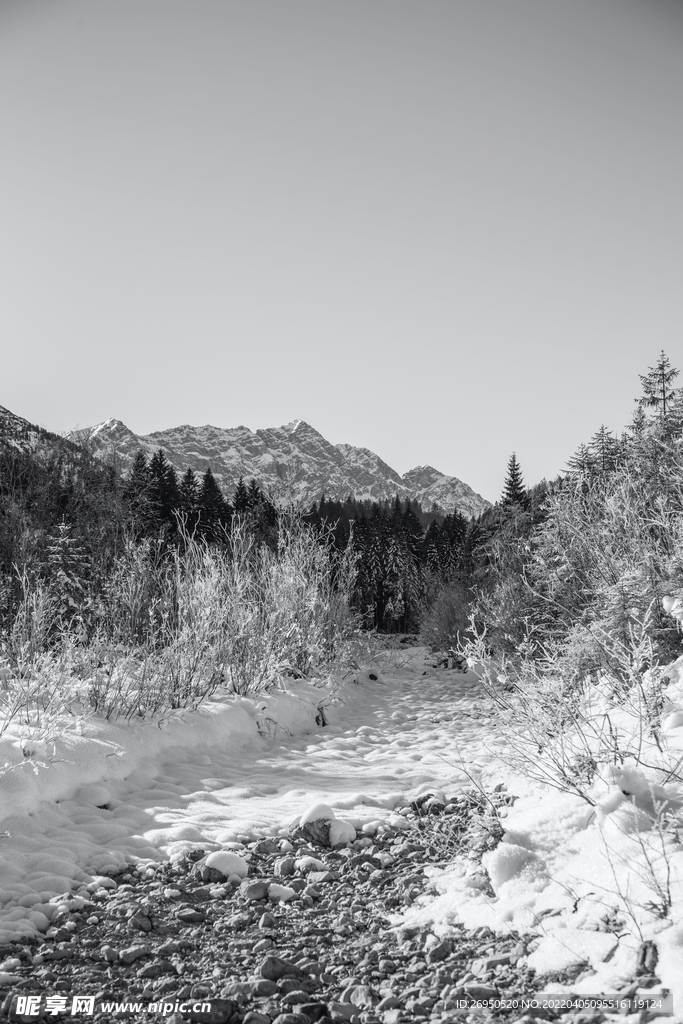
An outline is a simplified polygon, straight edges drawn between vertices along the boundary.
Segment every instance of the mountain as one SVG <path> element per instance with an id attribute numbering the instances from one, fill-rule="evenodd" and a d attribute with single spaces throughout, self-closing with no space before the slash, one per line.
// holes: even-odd
<path id="1" fill-rule="evenodd" d="M 45 443 L 73 447 L 69 441 L 36 425 L 0 406 L 0 444 L 16 449 L 27 451 L 35 451 Z"/>
<path id="2" fill-rule="evenodd" d="M 151 456 L 160 447 L 180 475 L 189 467 L 202 474 L 208 466 L 227 495 L 231 496 L 240 476 L 247 480 L 254 477 L 277 498 L 311 502 L 322 495 L 343 500 L 350 494 L 358 499 L 383 500 L 395 497 L 417 499 L 424 510 L 431 510 L 434 503 L 444 512 L 460 511 L 467 517 L 478 515 L 491 505 L 463 482 L 427 466 L 417 467 L 401 476 L 370 450 L 345 444 L 333 445 L 305 421 L 297 420 L 282 426 L 251 431 L 248 427 L 220 428 L 208 425 L 199 427 L 184 425 L 146 435 L 136 435 L 120 420 L 110 419 L 94 427 L 72 432 L 69 436 L 74 440 L 88 443 L 101 458 L 113 460 L 125 473 L 139 448 Z"/>

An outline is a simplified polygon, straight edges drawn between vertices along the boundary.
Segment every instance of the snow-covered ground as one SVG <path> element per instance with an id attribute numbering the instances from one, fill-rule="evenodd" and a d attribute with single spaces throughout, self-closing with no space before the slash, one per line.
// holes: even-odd
<path id="1" fill-rule="evenodd" d="M 0 742 L 0 761 L 19 766 L 1 776 L 0 857 L 0 940 L 45 926 L 45 901 L 131 860 L 172 858 L 196 846 L 212 849 L 255 835 L 281 832 L 312 803 L 325 802 L 357 826 L 387 816 L 410 795 L 437 787 L 454 789 L 466 778 L 457 766 L 456 742 L 462 748 L 476 743 L 482 724 L 472 699 L 477 677 L 428 668 L 426 651 L 386 654 L 384 663 L 345 679 L 338 693 L 339 701 L 325 710 L 327 725 L 322 729 L 316 720 L 319 704 L 328 702 L 329 690 L 301 681 L 260 701 L 223 695 L 196 712 L 179 711 L 165 721 L 122 724 L 93 719 L 52 723 L 51 736 L 35 739 L 12 727 Z"/>
<path id="2" fill-rule="evenodd" d="M 672 839 L 653 826 L 647 803 L 676 795 L 673 790 L 650 788 L 660 776 L 614 771 L 595 786 L 596 809 L 574 797 L 509 774 L 477 675 L 432 667 L 425 649 L 384 652 L 376 665 L 345 680 L 339 690 L 340 702 L 326 709 L 327 726 L 320 727 L 318 707 L 329 699 L 329 690 L 302 681 L 259 702 L 222 695 L 199 712 L 178 712 L 161 724 L 142 722 L 126 725 L 88 719 L 53 723 L 51 736 L 38 738 L 10 730 L 0 742 L 0 763 L 20 764 L 0 777 L 0 941 L 47 928 L 59 893 L 98 886 L 98 876 L 132 861 L 174 857 L 195 846 L 215 851 L 260 834 L 285 835 L 289 824 L 314 803 L 324 803 L 357 828 L 381 820 L 401 820 L 394 810 L 424 791 L 452 793 L 480 776 L 489 788 L 503 781 L 518 799 L 506 814 L 504 841 L 484 859 L 496 896 L 487 895 L 466 857 L 444 870 L 431 869 L 442 896 L 426 898 L 407 912 L 407 920 L 431 924 L 440 934 L 454 921 L 539 935 L 528 962 L 542 973 L 585 961 L 586 977 L 571 987 L 591 993 L 618 991 L 633 978 L 640 942 L 653 938 L 660 952 L 657 972 L 683 1012 L 683 854 Z M 662 742 L 670 759 L 683 745 L 683 659 L 671 668 Z M 644 740 L 644 755 L 655 744 Z"/>

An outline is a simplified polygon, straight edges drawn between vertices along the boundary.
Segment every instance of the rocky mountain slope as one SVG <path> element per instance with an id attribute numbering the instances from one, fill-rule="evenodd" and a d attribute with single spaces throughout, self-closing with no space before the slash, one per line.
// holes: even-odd
<path id="1" fill-rule="evenodd" d="M 181 426 L 140 436 L 135 434 L 119 420 L 112 419 L 72 436 L 80 440 L 88 440 L 102 457 L 114 457 L 125 472 L 139 448 L 151 455 L 160 447 L 180 474 L 189 466 L 201 473 L 209 466 L 225 492 L 231 494 L 240 476 L 249 479 L 254 477 L 277 496 L 285 499 L 311 501 L 322 495 L 342 499 L 351 494 L 360 499 L 383 500 L 398 495 L 417 499 L 423 508 L 430 509 L 435 502 L 445 513 L 457 509 L 468 516 L 478 514 L 489 505 L 466 484 L 454 477 L 449 477 L 430 467 L 417 467 L 402 477 L 371 451 L 343 444 L 333 445 L 311 426 L 300 419 L 280 427 L 252 430 L 244 426 L 229 428 Z"/>
<path id="2" fill-rule="evenodd" d="M 0 405 L 0 445 L 10 448 L 19 449 L 26 451 L 34 451 L 46 444 L 51 445 L 56 442 L 68 448 L 73 447 L 69 441 L 40 427 L 13 413 L 4 407 Z"/>
<path id="3" fill-rule="evenodd" d="M 135 434 L 120 420 L 112 419 L 70 435 L 76 440 L 87 440 L 101 457 L 114 459 L 125 472 L 139 449 L 151 456 L 161 447 L 170 462 L 180 474 L 189 466 L 201 474 L 208 466 L 227 495 L 231 495 L 240 477 L 255 478 L 275 496 L 286 500 L 313 501 L 324 493 L 328 498 L 344 499 L 350 494 L 356 498 L 380 501 L 395 497 L 417 499 L 423 509 L 431 509 L 434 502 L 442 512 L 460 511 L 467 516 L 478 515 L 490 504 L 456 476 L 448 476 L 429 466 L 418 466 L 401 476 L 371 451 L 348 444 L 333 444 L 302 420 L 254 431 L 244 426 L 230 428 L 181 426 L 144 435 Z"/>
<path id="4" fill-rule="evenodd" d="M 444 513 L 458 510 L 468 517 L 482 512 L 490 504 L 459 479 L 445 475 L 428 466 L 418 467 L 401 476 L 371 451 L 345 444 L 333 445 L 305 421 L 297 420 L 283 426 L 252 431 L 245 426 L 230 428 L 182 426 L 138 436 L 119 420 L 110 419 L 94 427 L 74 432 L 73 440 L 88 441 L 102 458 L 114 458 L 124 472 L 128 469 L 137 451 L 142 448 L 149 456 L 161 447 L 170 462 L 180 474 L 190 467 L 201 474 L 208 466 L 225 492 L 231 495 L 241 475 L 245 480 L 255 478 L 276 496 L 288 500 L 313 501 L 322 494 L 342 500 L 351 494 L 360 499 L 383 500 L 395 497 L 417 499 L 424 510 L 430 510 L 435 502 Z"/>

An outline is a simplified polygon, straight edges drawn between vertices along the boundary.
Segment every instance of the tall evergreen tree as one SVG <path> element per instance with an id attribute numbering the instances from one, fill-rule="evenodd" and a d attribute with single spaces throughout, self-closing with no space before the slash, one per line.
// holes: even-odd
<path id="1" fill-rule="evenodd" d="M 220 536 L 222 526 L 227 525 L 227 509 L 224 496 L 209 467 L 208 466 L 202 478 L 198 500 L 199 526 L 207 540 L 215 540 Z"/>
<path id="2" fill-rule="evenodd" d="M 658 413 L 663 422 L 673 402 L 681 389 L 673 387 L 673 382 L 679 374 L 678 370 L 672 366 L 663 350 L 654 368 L 649 366 L 647 375 L 639 375 L 643 389 L 643 396 L 637 400 L 640 406 L 654 408 Z"/>
<path id="3" fill-rule="evenodd" d="M 249 482 L 247 490 L 247 507 L 249 511 L 253 511 L 261 504 L 263 497 L 261 489 L 256 479 L 252 478 Z"/>
<path id="4" fill-rule="evenodd" d="M 199 507 L 200 485 L 192 468 L 188 468 L 182 478 L 180 485 L 180 511 L 184 519 L 186 529 L 192 535 L 196 529 L 199 521 Z"/>
<path id="5" fill-rule="evenodd" d="M 236 514 L 243 515 L 248 511 L 248 493 L 242 476 L 240 476 L 233 497 L 233 507 Z"/>
<path id="6" fill-rule="evenodd" d="M 514 451 L 508 460 L 507 471 L 501 500 L 501 504 L 504 508 L 509 509 L 516 506 L 524 509 L 527 502 L 527 493 L 523 481 L 522 473 Z"/>
<path id="7" fill-rule="evenodd" d="M 58 624 L 62 628 L 73 628 L 75 621 L 82 623 L 87 601 L 87 583 L 90 575 L 91 563 L 79 538 L 73 536 L 71 527 L 63 520 L 49 540 L 47 548 L 47 564 L 52 592 L 56 595 Z"/>
<path id="8" fill-rule="evenodd" d="M 124 500 L 137 533 L 147 533 L 153 526 L 157 516 L 157 509 L 153 507 L 150 469 L 147 457 L 143 451 L 139 449 L 136 453 L 133 463 L 125 483 L 123 493 Z"/>
<path id="9" fill-rule="evenodd" d="M 176 513 L 181 507 L 180 491 L 176 471 L 169 463 L 162 449 L 160 447 L 152 458 L 149 468 L 151 500 L 156 509 L 160 526 L 166 525 L 174 530 L 176 526 Z"/>
<path id="10" fill-rule="evenodd" d="M 594 468 L 601 473 L 609 472 L 615 469 L 619 463 L 620 451 L 620 443 L 603 423 L 598 431 L 594 434 L 589 443 L 588 447 Z"/>
<path id="11" fill-rule="evenodd" d="M 567 465 L 568 471 L 580 477 L 584 477 L 589 476 L 594 468 L 594 460 L 592 452 L 587 444 L 582 443 L 568 461 Z"/>

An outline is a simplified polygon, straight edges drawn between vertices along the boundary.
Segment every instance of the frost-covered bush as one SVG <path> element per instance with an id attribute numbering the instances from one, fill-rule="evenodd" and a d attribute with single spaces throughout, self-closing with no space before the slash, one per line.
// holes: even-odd
<path id="1" fill-rule="evenodd" d="M 295 515 L 282 514 L 276 551 L 256 542 L 245 525 L 237 522 L 223 545 L 210 545 L 186 534 L 180 546 L 164 550 L 161 544 L 127 542 L 110 576 L 100 606 L 97 630 L 88 637 L 61 629 L 58 642 L 45 645 L 55 606 L 47 585 L 26 583 L 26 594 L 7 649 L 9 655 L 4 688 L 5 718 L 38 710 L 44 716 L 72 707 L 85 714 L 92 711 L 112 717 L 162 713 L 172 708 L 196 707 L 222 685 L 239 694 L 255 693 L 279 683 L 285 675 L 304 676 L 336 669 L 352 659 L 358 631 L 350 606 L 355 574 L 355 559 L 350 549 L 343 553 L 335 551 L 329 534 L 317 532 Z"/>
<path id="2" fill-rule="evenodd" d="M 660 744 L 661 717 L 665 704 L 663 692 L 668 680 L 655 658 L 649 633 L 652 609 L 648 609 L 642 621 L 632 627 L 627 644 L 605 632 L 591 634 L 599 639 L 600 654 L 604 656 L 591 672 L 581 671 L 588 666 L 575 663 L 578 647 L 548 647 L 534 650 L 534 657 L 504 657 L 492 661 L 484 633 L 472 628 L 473 637 L 462 648 L 468 659 L 480 666 L 483 684 L 496 714 L 496 734 L 504 741 L 505 759 L 515 772 L 564 792 L 573 793 L 594 805 L 591 787 L 608 766 L 641 765 L 645 748 L 654 744 L 662 755 L 661 764 L 664 771 L 676 769 L 675 758 L 669 766 Z"/>
<path id="3" fill-rule="evenodd" d="M 466 588 L 462 583 L 452 582 L 440 588 L 431 602 L 423 611 L 420 620 L 420 641 L 434 650 L 445 650 L 456 648 L 460 643 L 468 627 L 469 617 L 469 596 Z"/>

